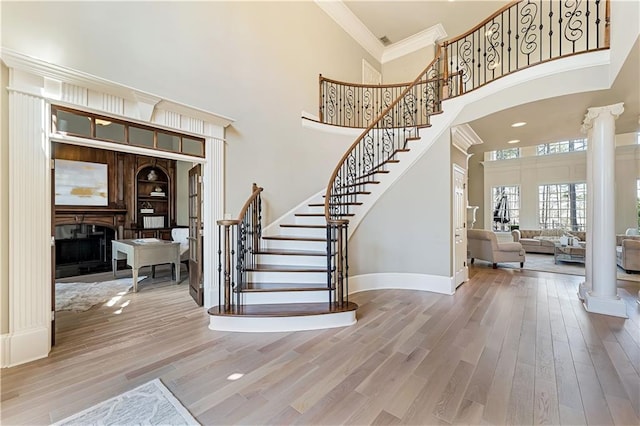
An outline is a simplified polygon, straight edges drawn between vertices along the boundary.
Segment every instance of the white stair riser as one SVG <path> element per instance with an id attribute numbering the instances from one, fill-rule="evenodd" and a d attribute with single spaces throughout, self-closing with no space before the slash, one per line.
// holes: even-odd
<path id="1" fill-rule="evenodd" d="M 327 274 L 324 272 L 270 272 L 258 271 L 256 272 L 247 272 L 247 282 L 278 283 L 327 283 Z"/>
<path id="2" fill-rule="evenodd" d="M 317 238 L 325 238 L 327 232 L 325 227 L 321 228 L 308 228 L 286 227 L 280 227 L 280 235 L 293 236 L 301 236 Z"/>
<path id="3" fill-rule="evenodd" d="M 314 225 L 326 225 L 326 221 L 324 216 L 295 216 L 295 224 Z"/>
<path id="4" fill-rule="evenodd" d="M 327 264 L 327 260 L 326 256 L 305 256 L 283 255 L 258 255 L 258 263 L 268 265 L 288 265 L 297 266 L 301 265 L 312 266 L 319 266 L 323 267 Z"/>
<path id="5" fill-rule="evenodd" d="M 318 291 L 300 291 L 278 292 L 248 293 L 241 293 L 241 301 L 245 304 L 269 304 L 292 303 L 310 303 L 329 302 L 330 292 L 327 290 L 320 290 Z"/>
<path id="6" fill-rule="evenodd" d="M 302 250 L 322 251 L 326 251 L 326 245 L 327 245 L 325 241 L 311 241 L 289 240 L 263 240 L 263 244 L 268 248 L 279 249 Z"/>

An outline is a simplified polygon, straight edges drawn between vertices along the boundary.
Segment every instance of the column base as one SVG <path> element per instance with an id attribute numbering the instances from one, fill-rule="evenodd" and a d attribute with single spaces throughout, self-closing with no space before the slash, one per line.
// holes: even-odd
<path id="1" fill-rule="evenodd" d="M 606 298 L 594 296 L 589 292 L 587 291 L 583 304 L 587 312 L 595 313 L 623 318 L 628 318 L 626 306 L 623 300 L 616 296 L 616 298 Z"/>
<path id="2" fill-rule="evenodd" d="M 579 299 L 584 302 L 586 298 L 587 293 L 591 291 L 591 285 L 585 281 L 585 282 L 580 283 L 577 294 Z"/>

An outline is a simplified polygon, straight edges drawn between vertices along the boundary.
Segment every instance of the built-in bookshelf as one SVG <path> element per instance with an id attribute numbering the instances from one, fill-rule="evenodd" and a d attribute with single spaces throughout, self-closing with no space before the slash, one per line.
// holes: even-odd
<path id="1" fill-rule="evenodd" d="M 168 174 L 159 167 L 155 166 L 148 166 L 140 169 L 137 175 L 136 182 L 136 207 L 137 225 L 139 229 L 155 229 L 166 228 L 170 226 L 170 195 L 171 187 Z"/>

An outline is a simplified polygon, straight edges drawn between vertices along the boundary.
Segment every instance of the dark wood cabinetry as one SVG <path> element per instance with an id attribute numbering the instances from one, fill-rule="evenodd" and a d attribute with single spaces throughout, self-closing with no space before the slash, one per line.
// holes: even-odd
<path id="1" fill-rule="evenodd" d="M 131 232 L 130 238 L 150 238 L 171 239 L 171 228 L 176 227 L 175 184 L 176 162 L 172 160 L 167 160 L 141 156 L 136 156 L 130 160 L 135 161 L 131 168 L 133 185 L 131 192 L 131 227 L 127 230 Z"/>
<path id="2" fill-rule="evenodd" d="M 53 143 L 53 158 L 107 164 L 108 170 L 108 205 L 103 207 L 85 206 L 55 206 L 55 225 L 77 224 L 100 225 L 110 227 L 116 231 L 116 238 L 152 238 L 171 239 L 171 228 L 176 226 L 176 161 L 80 146 Z M 152 222 L 157 226 L 145 226 L 145 217 L 160 217 L 157 222 Z M 148 177 L 153 169 L 156 177 Z"/>

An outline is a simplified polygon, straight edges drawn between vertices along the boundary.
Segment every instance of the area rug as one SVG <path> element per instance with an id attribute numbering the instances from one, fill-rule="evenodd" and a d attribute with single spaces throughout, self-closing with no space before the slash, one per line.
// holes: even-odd
<path id="1" fill-rule="evenodd" d="M 66 311 L 81 312 L 89 309 L 96 304 L 114 302 L 132 289 L 133 282 L 133 278 L 122 278 L 117 280 L 99 282 L 85 283 L 78 282 L 74 283 L 56 283 L 56 311 Z M 138 276 L 138 282 L 146 278 L 146 276 Z"/>
<path id="2" fill-rule="evenodd" d="M 574 275 L 585 276 L 585 265 L 581 263 L 562 262 L 554 263 L 554 255 L 548 254 L 527 253 L 523 269 L 527 270 L 543 272 L 549 272 Z M 640 282 L 640 274 L 628 274 L 618 267 L 617 270 L 617 279 L 622 280 L 633 281 Z M 518 263 L 500 263 L 499 267 L 518 269 L 520 268 Z"/>
<path id="3" fill-rule="evenodd" d="M 55 423 L 54 426 L 71 425 L 171 425 L 200 425 L 189 412 L 172 394 L 158 378 L 134 389 L 112 398 Z"/>

